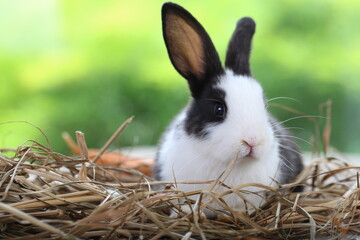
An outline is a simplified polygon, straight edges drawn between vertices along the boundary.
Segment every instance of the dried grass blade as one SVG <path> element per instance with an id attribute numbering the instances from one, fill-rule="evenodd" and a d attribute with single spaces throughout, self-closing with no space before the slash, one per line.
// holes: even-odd
<path id="1" fill-rule="evenodd" d="M 87 144 L 86 143 L 84 133 L 80 131 L 76 131 L 75 133 L 76 133 L 77 144 L 78 144 L 80 150 L 80 154 L 83 160 L 87 160 L 89 159 L 88 152 Z"/>
<path id="2" fill-rule="evenodd" d="M 277 230 L 279 222 L 280 218 L 281 203 L 279 201 L 277 207 L 277 208 L 275 216 L 275 227 Z"/>
<path id="3" fill-rule="evenodd" d="M 5 190 L 1 199 L 0 198 L 0 202 L 4 201 L 7 198 L 9 190 L 11 187 L 14 181 L 14 179 L 17 173 L 17 170 L 21 164 L 26 158 L 27 154 L 30 152 L 31 148 L 28 148 L 16 165 L 14 169 L 11 171 L 13 172 L 9 182 L 5 189 Z"/>
<path id="4" fill-rule="evenodd" d="M 326 154 L 328 151 L 329 146 L 330 142 L 331 132 L 331 118 L 332 102 L 333 101 L 329 100 L 325 103 L 326 111 L 326 116 L 325 125 L 323 133 L 323 139 L 324 153 Z"/>
<path id="5" fill-rule="evenodd" d="M 316 223 L 311 215 L 305 209 L 298 205 L 296 205 L 296 211 L 304 215 L 309 219 L 310 231 L 310 238 L 311 240 L 315 240 L 316 230 Z M 280 198 L 280 201 L 284 203 L 290 207 L 292 207 L 295 205 L 292 202 L 284 198 Z"/>
<path id="6" fill-rule="evenodd" d="M 69 204 L 85 203 L 90 202 L 100 202 L 104 197 L 98 195 L 78 196 L 66 197 L 59 195 L 57 199 L 47 197 L 31 200 L 15 203 L 10 204 L 10 206 L 17 209 L 21 209 L 25 210 L 32 209 L 41 208 L 51 206 L 57 206 Z"/>
<path id="7" fill-rule="evenodd" d="M 155 215 L 155 214 L 150 211 L 145 207 L 141 204 L 137 202 L 136 205 L 142 209 L 142 213 L 143 211 L 159 228 L 163 231 L 163 235 L 170 237 L 175 237 L 175 235 L 168 230 L 164 225 Z"/>
<path id="8" fill-rule="evenodd" d="M 100 151 L 96 156 L 93 161 L 95 164 L 104 152 L 109 148 L 112 143 L 122 132 L 127 126 L 127 125 L 131 123 L 133 119 L 133 117 L 131 117 L 125 121 L 117 130 L 105 144 Z"/>
<path id="9" fill-rule="evenodd" d="M 60 235 L 62 238 L 67 239 L 77 239 L 73 236 L 71 236 L 64 233 L 58 229 L 55 228 L 50 225 L 47 224 L 42 221 L 39 220 L 34 217 L 15 208 L 7 204 L 0 202 L 0 208 L 1 208 L 5 211 L 24 220 L 26 220 L 35 225 L 38 226 L 43 229 L 52 233 Z"/>

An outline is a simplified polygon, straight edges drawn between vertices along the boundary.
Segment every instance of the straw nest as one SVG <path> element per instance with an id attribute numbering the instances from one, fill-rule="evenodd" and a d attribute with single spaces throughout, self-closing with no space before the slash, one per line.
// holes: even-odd
<path id="1" fill-rule="evenodd" d="M 0 156 L 1 177 L 0 182 L 0 239 L 181 239 L 287 239 L 344 238 L 360 235 L 360 197 L 358 168 L 350 166 L 345 162 L 332 158 L 323 158 L 315 160 L 303 171 L 296 183 L 274 187 L 251 184 L 242 185 L 227 189 L 223 194 L 215 194 L 208 189 L 191 192 L 180 192 L 171 187 L 174 183 L 159 183 L 137 171 L 116 167 L 103 167 L 89 159 L 85 142 L 79 136 L 78 140 L 81 150 L 80 156 L 66 156 L 52 151 L 49 147 L 31 140 L 16 149 L 2 149 Z M 266 192 L 267 197 L 262 206 L 254 211 L 238 212 L 228 208 L 223 198 L 226 194 L 236 194 L 246 200 L 243 193 L 256 194 L 247 192 L 245 188 L 250 185 L 256 186 L 260 192 Z M 216 219 L 205 219 L 200 213 L 203 208 L 210 208 L 209 201 L 215 201 L 223 205 L 224 209 Z M 193 206 L 193 212 L 189 214 L 183 213 L 175 202 L 180 199 Z M 300 193 L 291 192 L 290 189 L 299 184 L 304 185 L 306 190 Z M 181 213 L 175 218 L 169 218 L 169 209 Z M 190 202 L 189 195 L 198 195 L 198 201 Z M 219 179 L 208 184 L 213 186 L 222 184 Z"/>

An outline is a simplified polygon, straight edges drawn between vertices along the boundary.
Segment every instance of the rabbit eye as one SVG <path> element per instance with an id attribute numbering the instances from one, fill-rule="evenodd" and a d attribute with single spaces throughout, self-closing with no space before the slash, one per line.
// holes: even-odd
<path id="1" fill-rule="evenodd" d="M 225 117 L 225 109 L 224 105 L 220 104 L 216 104 L 214 107 L 214 114 L 216 117 L 223 118 Z"/>

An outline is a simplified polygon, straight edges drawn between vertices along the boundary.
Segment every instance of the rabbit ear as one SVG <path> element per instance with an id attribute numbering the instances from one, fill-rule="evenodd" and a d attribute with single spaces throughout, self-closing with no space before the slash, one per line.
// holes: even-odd
<path id="1" fill-rule="evenodd" d="M 187 11 L 178 5 L 171 3 L 165 3 L 162 8 L 162 13 L 163 35 L 170 59 L 175 68 L 184 78 L 188 80 L 189 85 L 192 95 L 196 98 L 201 92 L 204 86 L 216 76 L 221 74 L 223 71 L 219 57 L 210 38 L 200 23 Z"/>
<path id="2" fill-rule="evenodd" d="M 242 75 L 251 76 L 251 73 L 249 61 L 251 49 L 251 44 L 252 38 L 255 32 L 255 22 L 250 18 L 245 17 L 239 20 L 237 24 L 236 28 L 230 40 L 227 51 L 226 57 L 225 66 L 233 71 L 236 75 Z"/>

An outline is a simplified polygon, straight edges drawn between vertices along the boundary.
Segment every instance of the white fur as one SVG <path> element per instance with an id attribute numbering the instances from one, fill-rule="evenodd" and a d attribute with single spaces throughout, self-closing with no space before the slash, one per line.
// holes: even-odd
<path id="1" fill-rule="evenodd" d="M 228 111 L 224 122 L 207 126 L 210 135 L 203 139 L 190 136 L 184 131 L 183 124 L 186 115 L 187 107 L 178 115 L 166 133 L 158 153 L 158 163 L 161 167 L 160 176 L 167 181 L 198 181 L 215 180 L 223 173 L 236 157 L 234 165 L 226 179 L 221 179 L 224 183 L 231 187 L 246 183 L 260 183 L 266 185 L 271 185 L 274 179 L 278 179 L 277 173 L 280 160 L 278 149 L 279 147 L 270 124 L 264 101 L 262 88 L 256 80 L 250 77 L 234 75 L 231 70 L 226 70 L 226 74 L 219 80 L 218 87 L 224 90 L 226 95 L 225 99 Z M 244 204 L 236 194 L 232 194 L 224 198 L 228 205 L 235 210 L 244 210 Z M 204 189 L 206 185 L 177 184 L 178 188 L 185 191 Z M 255 206 L 259 206 L 261 198 L 252 194 L 246 196 Z M 249 147 L 243 144 L 243 140 L 255 146 L 251 157 L 246 157 L 249 152 Z M 218 188 L 217 192 L 223 192 L 226 188 Z M 246 190 L 259 190 L 252 187 Z"/>

